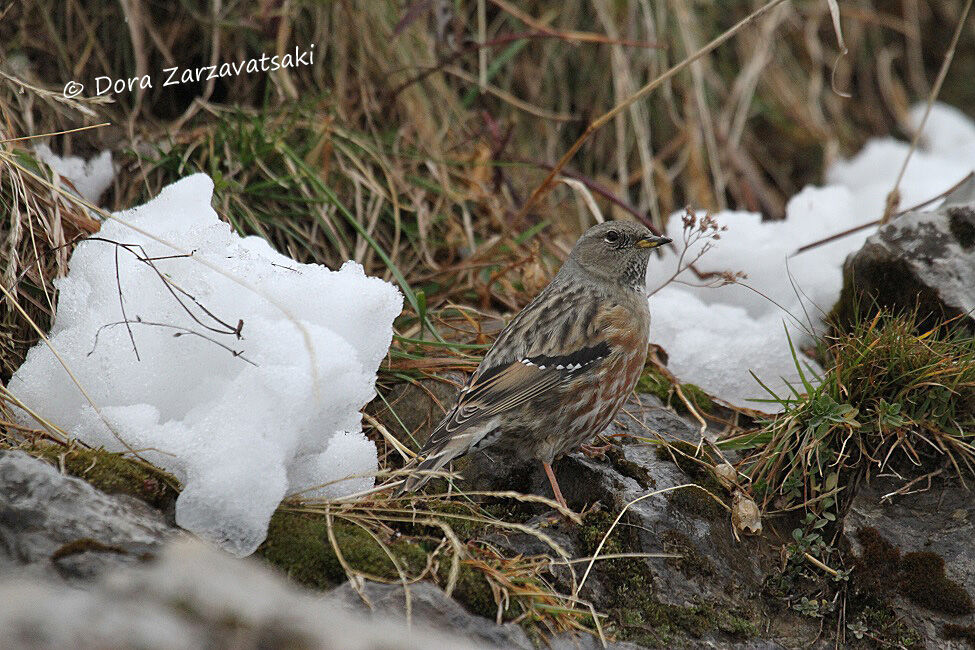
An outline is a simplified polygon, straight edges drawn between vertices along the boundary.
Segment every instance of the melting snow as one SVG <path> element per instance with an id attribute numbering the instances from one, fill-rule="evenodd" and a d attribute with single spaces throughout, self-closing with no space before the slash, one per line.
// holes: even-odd
<path id="1" fill-rule="evenodd" d="M 750 369 L 781 396 L 789 394 L 785 384 L 799 382 L 782 323 L 787 324 L 795 346 L 810 344 L 809 330 L 821 329 L 823 315 L 831 309 L 840 294 L 842 265 L 847 255 L 858 250 L 875 228 L 869 228 L 790 258 L 799 247 L 879 218 L 910 145 L 890 137 L 872 140 L 852 159 L 835 162 L 826 172 L 827 187 L 806 187 L 788 202 L 785 221 L 762 222 L 758 213 L 727 211 L 714 214 L 719 223 L 729 228 L 696 265 L 700 271 L 745 271 L 747 288 L 738 284 L 706 289 L 674 283 L 650 297 L 652 315 L 651 340 L 669 352 L 669 369 L 682 380 L 696 384 L 720 398 L 737 405 L 775 411 L 775 406 L 751 401 L 770 397 L 749 374 Z M 975 169 L 975 124 L 955 108 L 936 103 L 900 186 L 902 208 L 910 207 L 944 192 Z M 676 270 L 676 254 L 670 251 L 651 261 L 648 271 L 648 288 L 652 291 Z M 682 242 L 682 222 L 679 214 L 669 219 L 667 236 Z M 910 113 L 912 124 L 918 127 L 925 107 L 917 106 Z M 688 283 L 698 282 L 690 271 L 685 271 L 678 280 Z M 810 362 L 816 373 L 822 370 Z"/>
<path id="2" fill-rule="evenodd" d="M 51 149 L 45 144 L 40 144 L 35 148 L 35 152 L 40 160 L 53 169 L 57 174 L 71 182 L 82 197 L 91 203 L 97 205 L 99 199 L 104 192 L 111 184 L 114 177 L 114 170 L 111 151 L 105 151 L 87 161 L 76 156 L 61 157 L 53 153 Z"/>
<path id="3" fill-rule="evenodd" d="M 319 265 L 295 263 L 256 237 L 241 238 L 211 209 L 212 180 L 200 173 L 168 186 L 151 202 L 115 216 L 174 245 L 194 258 L 170 257 L 177 251 L 110 219 L 96 237 L 141 247 L 171 284 L 170 289 L 150 266 L 105 240 L 79 243 L 70 259 L 70 274 L 57 282 L 61 297 L 49 339 L 99 410 L 88 402 L 46 346 L 37 345 L 9 383 L 9 390 L 38 413 L 86 443 L 122 452 L 128 445 L 149 461 L 173 473 L 185 486 L 176 503 L 176 523 L 240 556 L 253 552 L 266 535 L 270 515 L 286 494 L 348 495 L 372 487 L 377 466 L 376 448 L 361 432 L 360 410 L 374 395 L 375 373 L 390 344 L 393 320 L 403 307 L 399 290 L 380 279 L 367 277 L 360 265 L 349 261 L 337 272 Z M 240 340 L 181 293 L 189 294 L 233 330 L 242 319 Z M 123 319 L 116 276 L 116 256 L 125 312 L 131 322 L 135 351 Z M 353 475 L 366 475 L 315 490 L 309 489 Z M 171 287 L 194 315 L 193 319 L 170 292 Z"/>

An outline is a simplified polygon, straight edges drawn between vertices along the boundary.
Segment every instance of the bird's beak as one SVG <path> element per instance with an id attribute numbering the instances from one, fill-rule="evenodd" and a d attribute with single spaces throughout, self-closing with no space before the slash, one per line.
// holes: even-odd
<path id="1" fill-rule="evenodd" d="M 672 240 L 666 237 L 661 237 L 651 236 L 642 238 L 636 241 L 635 246 L 642 248 L 655 248 L 665 244 L 671 243 Z"/>

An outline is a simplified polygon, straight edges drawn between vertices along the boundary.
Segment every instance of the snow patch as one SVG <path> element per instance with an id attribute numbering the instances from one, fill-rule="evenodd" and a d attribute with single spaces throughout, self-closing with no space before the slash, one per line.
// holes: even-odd
<path id="1" fill-rule="evenodd" d="M 336 497 L 370 489 L 377 466 L 376 447 L 362 434 L 360 409 L 373 398 L 376 371 L 391 342 L 393 320 L 402 309 L 402 295 L 382 279 L 367 277 L 360 265 L 349 261 L 337 272 L 315 264 L 300 264 L 276 252 L 261 238 L 240 238 L 211 208 L 212 180 L 201 173 L 169 185 L 151 202 L 115 216 L 170 243 L 198 260 L 173 256 L 176 251 L 113 220 L 106 221 L 97 237 L 140 247 L 172 284 L 169 288 L 151 267 L 124 250 L 104 241 L 82 241 L 73 252 L 68 276 L 56 281 L 61 296 L 49 339 L 100 411 L 91 406 L 44 344 L 34 347 L 8 388 L 26 404 L 85 443 L 118 451 L 127 450 L 120 438 L 144 458 L 175 475 L 185 485 L 176 505 L 176 523 L 237 555 L 248 555 L 263 541 L 271 514 L 287 493 Z M 124 324 L 116 277 L 116 254 L 125 312 L 130 324 L 139 360 Z M 193 304 L 183 290 L 231 328 L 221 324 Z M 194 320 L 171 294 L 171 287 L 195 316 Z M 230 332 L 243 319 L 239 340 Z M 364 477 L 335 482 L 351 474 Z"/>
<path id="2" fill-rule="evenodd" d="M 59 175 L 72 183 L 82 198 L 96 205 L 102 194 L 111 184 L 114 177 L 114 169 L 111 151 L 105 151 L 87 161 L 77 156 L 60 157 L 53 152 L 47 144 L 40 144 L 35 148 L 35 152 L 40 160 L 46 164 Z"/>
<path id="3" fill-rule="evenodd" d="M 799 247 L 880 218 L 910 144 L 891 138 L 873 139 L 853 158 L 836 162 L 826 171 L 827 187 L 808 186 L 788 201 L 785 221 L 762 222 L 758 213 L 725 211 L 713 215 L 719 223 L 729 228 L 696 265 L 700 271 L 744 271 L 748 277 L 741 284 L 709 289 L 674 283 L 650 297 L 652 315 L 651 340 L 668 351 L 670 368 L 681 380 L 697 384 L 717 397 L 737 405 L 769 411 L 779 410 L 775 405 L 750 401 L 770 397 L 749 374 L 749 369 L 777 392 L 800 382 L 783 328 L 784 322 L 797 349 L 813 342 L 810 333 L 822 329 L 822 318 L 837 301 L 842 284 L 842 264 L 848 255 L 858 250 L 877 228 L 873 226 L 790 258 Z M 975 169 L 975 124 L 956 108 L 935 104 L 900 186 L 902 208 L 910 207 L 944 192 Z M 652 292 L 676 270 L 677 254 L 668 249 L 652 259 L 648 268 L 648 289 Z M 668 222 L 667 235 L 679 243 L 683 238 L 681 214 L 674 214 Z M 913 107 L 909 118 L 915 127 L 920 125 L 924 105 Z M 693 273 L 687 270 L 677 278 L 682 283 L 699 283 Z M 703 243 L 687 252 L 691 260 Z"/>

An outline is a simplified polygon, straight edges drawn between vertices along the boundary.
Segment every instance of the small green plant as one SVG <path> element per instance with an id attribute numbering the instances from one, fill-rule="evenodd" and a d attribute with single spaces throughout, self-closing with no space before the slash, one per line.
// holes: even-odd
<path id="1" fill-rule="evenodd" d="M 803 526 L 797 529 L 796 541 L 812 552 L 820 534 L 836 519 L 843 493 L 858 471 L 930 467 L 946 461 L 963 481 L 975 468 L 975 342 L 969 333 L 943 333 L 937 330 L 918 333 L 915 316 L 880 313 L 822 341 L 828 369 L 820 378 L 804 369 L 790 338 L 790 345 L 802 386 L 791 386 L 791 394 L 783 397 L 764 387 L 783 411 L 760 422 L 758 428 L 722 442 L 724 446 L 751 450 L 741 468 L 751 479 L 756 498 L 767 508 L 782 510 L 804 509 L 808 514 Z"/>

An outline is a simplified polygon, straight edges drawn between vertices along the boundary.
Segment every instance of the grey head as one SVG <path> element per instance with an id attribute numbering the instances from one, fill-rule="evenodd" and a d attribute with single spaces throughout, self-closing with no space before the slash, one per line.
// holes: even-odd
<path id="1" fill-rule="evenodd" d="M 589 276 L 604 280 L 609 283 L 642 290 L 645 286 L 645 275 L 651 252 L 655 248 L 672 241 L 668 238 L 655 236 L 648 228 L 639 223 L 626 221 L 608 221 L 589 228 L 576 243 L 565 266 L 567 271 L 580 271 Z"/>

